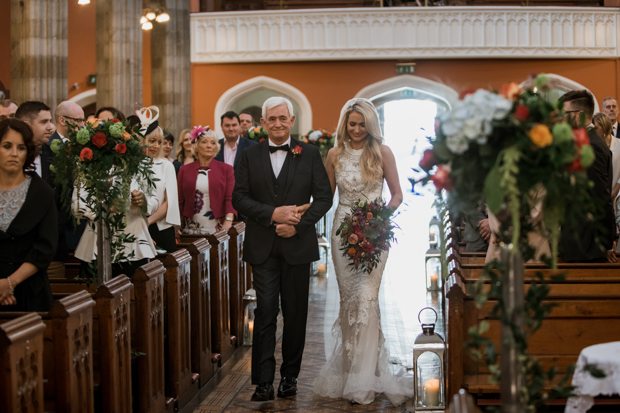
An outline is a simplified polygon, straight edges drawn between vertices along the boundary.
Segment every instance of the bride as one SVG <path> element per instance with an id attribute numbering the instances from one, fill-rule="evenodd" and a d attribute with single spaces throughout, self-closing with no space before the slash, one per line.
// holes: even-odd
<path id="1" fill-rule="evenodd" d="M 369 274 L 353 270 L 339 248 L 340 240 L 335 232 L 352 204 L 363 197 L 373 200 L 382 196 L 384 178 L 387 182 L 392 197 L 387 207 L 395 209 L 401 204 L 403 198 L 394 156 L 390 148 L 384 145 L 377 112 L 370 100 L 356 98 L 348 101 L 341 111 L 337 132 L 337 145 L 328 152 L 326 166 L 333 193 L 339 188 L 339 203 L 336 209 L 331 237 L 332 253 L 340 297 L 340 309 L 339 316 L 332 329 L 332 334 L 336 340 L 334 350 L 321 371 L 314 385 L 314 392 L 325 397 L 349 399 L 352 403 L 367 404 L 373 402 L 377 393 L 385 393 L 393 405 L 400 405 L 407 397 L 411 397 L 413 390 L 397 372 L 397 366 L 390 364 L 381 324 L 379 304 L 379 290 L 388 253 L 383 253 L 379 266 Z"/>

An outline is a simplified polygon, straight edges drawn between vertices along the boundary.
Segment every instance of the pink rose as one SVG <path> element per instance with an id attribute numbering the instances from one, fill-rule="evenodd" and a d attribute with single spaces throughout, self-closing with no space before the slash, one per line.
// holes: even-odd
<path id="1" fill-rule="evenodd" d="M 359 240 L 357 235 L 355 234 L 351 234 L 348 239 L 349 244 L 356 245 L 358 241 Z"/>

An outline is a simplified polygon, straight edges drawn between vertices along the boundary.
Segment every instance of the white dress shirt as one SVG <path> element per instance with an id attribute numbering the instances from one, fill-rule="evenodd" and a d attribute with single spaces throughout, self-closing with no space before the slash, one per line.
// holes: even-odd
<path id="1" fill-rule="evenodd" d="M 276 178 L 278 177 L 286 158 L 288 151 L 278 150 L 270 154 L 271 163 L 274 174 Z M 289 145 L 289 148 L 291 143 L 291 139 L 289 135 L 288 140 L 281 145 Z M 276 146 L 282 146 L 274 144 L 269 138 L 269 146 L 275 147 Z"/>
<path id="2" fill-rule="evenodd" d="M 235 143 L 234 148 L 231 148 L 229 144 L 225 138 L 223 144 L 224 146 L 224 162 L 230 166 L 234 166 L 234 163 L 240 140 L 239 136 Z"/>
<path id="3" fill-rule="evenodd" d="M 41 154 L 38 154 L 34 161 L 35 169 L 36 172 L 39 177 L 42 177 Z"/>

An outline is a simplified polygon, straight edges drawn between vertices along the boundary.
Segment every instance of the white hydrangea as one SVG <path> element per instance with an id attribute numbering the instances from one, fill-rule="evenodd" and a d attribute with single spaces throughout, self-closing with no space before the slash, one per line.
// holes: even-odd
<path id="1" fill-rule="evenodd" d="M 446 138 L 446 143 L 449 150 L 456 154 L 463 154 L 469 147 L 469 142 L 474 140 L 480 144 L 485 144 L 492 131 L 492 121 L 504 118 L 510 111 L 514 102 L 501 96 L 483 89 L 479 89 L 474 93 L 466 96 L 463 100 L 458 102 L 451 111 L 444 114 L 440 119 L 442 131 Z"/>
<path id="2" fill-rule="evenodd" d="M 313 142 L 316 141 L 323 136 L 323 133 L 320 131 L 313 131 L 313 132 L 309 134 L 308 139 Z"/>

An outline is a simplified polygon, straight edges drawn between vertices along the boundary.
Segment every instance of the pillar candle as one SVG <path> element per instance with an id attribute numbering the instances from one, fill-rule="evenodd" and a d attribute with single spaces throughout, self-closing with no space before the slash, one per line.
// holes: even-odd
<path id="1" fill-rule="evenodd" d="M 439 392 L 440 388 L 439 384 L 439 380 L 434 378 L 430 378 L 425 384 L 425 397 L 424 399 L 426 407 L 435 406 L 439 406 Z"/>
<path id="2" fill-rule="evenodd" d="M 434 290 L 438 290 L 438 274 L 436 273 L 430 276 L 431 284 L 431 289 Z"/>

